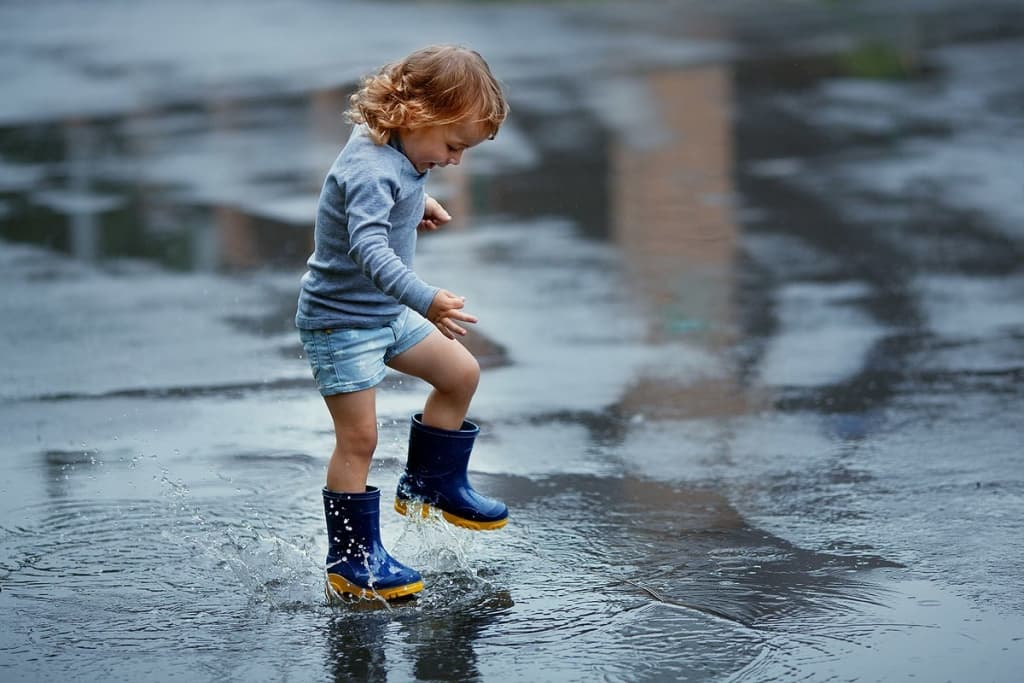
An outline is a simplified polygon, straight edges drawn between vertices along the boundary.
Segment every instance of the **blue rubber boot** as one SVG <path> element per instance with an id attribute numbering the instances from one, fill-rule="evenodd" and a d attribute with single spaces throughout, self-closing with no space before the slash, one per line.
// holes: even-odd
<path id="1" fill-rule="evenodd" d="M 384 548 L 380 538 L 379 518 L 380 490 L 368 486 L 365 493 L 340 493 L 322 489 L 329 545 L 326 561 L 327 581 L 325 588 L 328 600 L 332 599 L 332 593 L 359 598 L 389 600 L 414 594 L 424 589 L 420 573 L 396 561 Z"/>
<path id="2" fill-rule="evenodd" d="M 454 431 L 427 426 L 422 421 L 422 413 L 412 417 L 407 465 L 399 481 L 394 508 L 401 514 L 408 514 L 411 503 L 421 503 L 423 516 L 427 515 L 431 506 L 438 508 L 448 522 L 461 527 L 477 530 L 491 530 L 501 528 L 507 523 L 508 509 L 503 502 L 482 495 L 473 489 L 467 478 L 468 463 L 479 428 L 472 422 L 464 421 L 461 429 Z"/>

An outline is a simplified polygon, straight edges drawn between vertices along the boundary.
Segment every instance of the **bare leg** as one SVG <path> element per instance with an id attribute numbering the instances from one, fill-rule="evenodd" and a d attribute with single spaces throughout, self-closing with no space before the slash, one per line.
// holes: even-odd
<path id="1" fill-rule="evenodd" d="M 324 397 L 333 421 L 336 439 L 336 444 L 328 466 L 326 486 L 329 491 L 348 493 L 364 493 L 370 465 L 377 443 L 377 431 L 374 388 L 361 391 Z"/>
<path id="2" fill-rule="evenodd" d="M 460 430 L 478 385 L 480 373 L 479 364 L 469 351 L 462 344 L 444 337 L 436 328 L 422 341 L 390 361 L 389 366 L 401 372 L 423 379 L 432 385 L 433 389 L 426 401 L 423 414 L 423 423 L 430 426 L 451 430 Z"/>
<path id="3" fill-rule="evenodd" d="M 467 411 L 478 384 L 480 371 L 476 359 L 459 343 L 446 338 L 438 331 L 433 331 L 427 338 L 392 361 L 391 366 L 405 373 L 422 378 L 435 387 L 427 400 L 421 424 L 415 419 L 411 422 L 408 457 L 405 471 L 400 478 L 396 494 L 395 509 L 402 514 L 410 514 L 409 501 L 422 501 L 425 510 L 434 507 L 440 510 L 445 520 L 453 524 L 476 530 L 499 529 L 507 523 L 508 511 L 506 504 L 476 492 L 469 483 L 467 476 L 468 462 L 479 429 L 473 424 L 462 430 Z"/>

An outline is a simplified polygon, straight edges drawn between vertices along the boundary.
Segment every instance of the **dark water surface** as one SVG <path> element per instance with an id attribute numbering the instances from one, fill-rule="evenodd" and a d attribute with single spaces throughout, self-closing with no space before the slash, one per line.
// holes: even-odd
<path id="1" fill-rule="evenodd" d="M 0 67 L 6 81 L 0 123 L 0 680 L 859 681 L 1017 681 L 1024 663 L 1024 403 L 1024 11 L 1012 3 L 735 3 L 710 6 L 636 3 L 619 5 L 212 3 L 0 6 Z M 328 607 L 322 598 L 323 524 L 319 490 L 334 437 L 291 323 L 320 181 L 347 133 L 339 115 L 358 75 L 427 41 L 465 41 L 483 50 L 508 87 L 514 114 L 496 140 L 468 153 L 464 165 L 431 174 L 430 189 L 457 218 L 448 229 L 423 237 L 416 266 L 426 280 L 465 295 L 481 322 L 468 342 L 486 370 L 470 415 L 483 426 L 472 464 L 476 486 L 507 501 L 513 514 L 506 530 L 478 534 L 382 510 L 383 537 L 395 555 L 423 571 L 428 588 L 415 602 Z M 423 405 L 424 384 L 392 375 L 377 396 L 381 441 L 370 482 L 390 492 L 402 468 L 408 416 Z M 388 40 L 361 28 L 381 21 L 395 29 Z"/>

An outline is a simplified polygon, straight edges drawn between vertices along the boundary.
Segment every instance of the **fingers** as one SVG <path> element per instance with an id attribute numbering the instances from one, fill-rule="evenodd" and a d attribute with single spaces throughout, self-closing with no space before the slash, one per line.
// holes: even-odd
<path id="1" fill-rule="evenodd" d="M 441 223 L 446 223 L 450 221 L 452 217 L 444 208 L 439 205 L 432 207 L 427 207 L 424 217 L 425 218 Z"/>
<path id="2" fill-rule="evenodd" d="M 432 305 L 437 306 L 440 313 L 445 314 L 451 311 L 464 308 L 465 302 L 465 297 L 458 296 L 446 290 L 440 290 L 438 295 Z"/>
<path id="3" fill-rule="evenodd" d="M 461 297 L 453 297 L 442 302 L 436 307 L 435 322 L 441 319 L 449 318 L 475 324 L 479 321 L 476 317 L 462 310 L 465 305 L 465 299 Z"/>
<path id="4" fill-rule="evenodd" d="M 420 225 L 426 229 L 431 230 L 436 230 L 442 225 L 451 221 L 452 217 L 444 208 L 440 203 L 436 201 L 433 197 L 427 196 L 425 202 L 423 219 Z M 429 223 L 429 227 L 424 225 Z"/>
<path id="5" fill-rule="evenodd" d="M 467 334 L 467 330 L 458 323 L 461 322 L 475 324 L 479 321 L 475 316 L 456 310 L 449 310 L 445 312 L 439 313 L 432 317 L 431 321 L 444 335 L 450 339 L 455 339 L 455 335 L 464 336 Z"/>
<path id="6" fill-rule="evenodd" d="M 446 337 L 449 339 L 454 340 L 455 338 L 454 334 L 449 330 L 442 320 L 435 323 L 435 327 Z"/>
<path id="7" fill-rule="evenodd" d="M 446 290 L 438 290 L 428 312 L 428 318 L 448 339 L 454 339 L 458 336 L 464 336 L 468 333 L 465 328 L 461 326 L 459 322 L 475 324 L 479 321 L 476 317 L 461 310 L 465 305 L 465 298 L 456 295 Z"/>
<path id="8" fill-rule="evenodd" d="M 475 316 L 458 310 L 452 310 L 447 312 L 444 318 L 449 319 L 454 319 L 469 323 L 475 324 L 479 321 Z"/>
<path id="9" fill-rule="evenodd" d="M 455 335 L 464 336 L 468 333 L 465 329 L 456 323 L 450 318 L 446 318 L 441 321 L 441 325 L 443 326 L 442 332 L 451 339 L 455 339 Z"/>
<path id="10" fill-rule="evenodd" d="M 468 332 L 462 327 L 449 318 L 440 318 L 433 323 L 437 329 L 449 339 L 454 340 L 458 334 L 458 336 L 465 336 Z"/>
<path id="11" fill-rule="evenodd" d="M 437 314 L 429 321 L 443 331 L 447 329 L 458 331 L 459 334 L 465 334 L 465 330 L 459 325 L 459 322 L 474 324 L 478 322 L 477 317 L 468 314 L 455 311 L 451 311 L 446 314 Z"/>

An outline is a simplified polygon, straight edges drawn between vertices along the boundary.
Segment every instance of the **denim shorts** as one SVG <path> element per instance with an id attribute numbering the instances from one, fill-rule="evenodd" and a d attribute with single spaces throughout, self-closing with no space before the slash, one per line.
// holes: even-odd
<path id="1" fill-rule="evenodd" d="M 381 328 L 343 328 L 319 330 L 299 330 L 306 357 L 310 363 L 314 378 L 320 392 L 324 396 L 360 391 L 375 386 L 383 380 L 387 371 L 386 365 L 391 359 L 408 350 L 427 337 L 433 329 L 433 325 L 411 309 L 404 308 L 398 318 Z"/>

